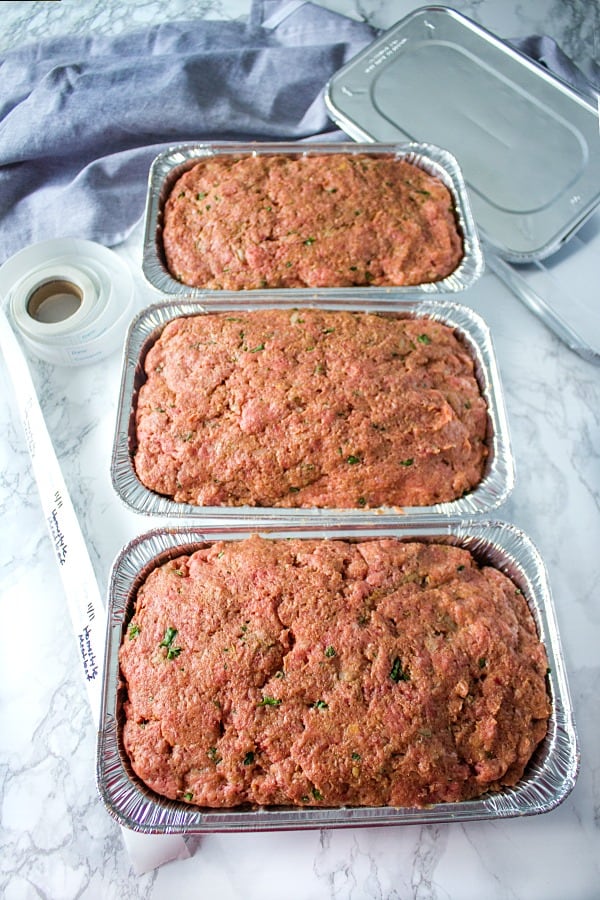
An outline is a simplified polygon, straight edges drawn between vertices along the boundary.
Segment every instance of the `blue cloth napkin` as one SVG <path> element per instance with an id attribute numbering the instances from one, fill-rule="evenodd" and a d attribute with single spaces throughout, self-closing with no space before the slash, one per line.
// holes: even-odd
<path id="1" fill-rule="evenodd" d="M 143 214 L 149 168 L 154 157 L 164 148 L 183 142 L 209 140 L 297 140 L 318 136 L 328 140 L 342 137 L 328 118 L 321 93 L 329 77 L 377 34 L 370 27 L 311 4 L 294 0 L 262 0 L 254 2 L 248 21 L 192 21 L 158 25 L 119 37 L 75 36 L 52 39 L 8 52 L 0 64 L 0 264 L 26 245 L 51 238 L 77 236 L 112 246 L 125 239 Z"/>

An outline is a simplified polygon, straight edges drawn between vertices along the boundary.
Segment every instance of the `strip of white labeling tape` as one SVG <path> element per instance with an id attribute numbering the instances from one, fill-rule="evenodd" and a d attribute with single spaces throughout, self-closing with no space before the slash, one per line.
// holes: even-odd
<path id="1" fill-rule="evenodd" d="M 105 612 L 87 548 L 48 433 L 28 367 L 5 313 L 0 308 L 0 346 L 14 390 L 45 518 L 68 603 L 78 649 L 79 659 L 95 724 L 99 723 L 100 717 L 102 674 L 106 625 Z"/>
<path id="2" fill-rule="evenodd" d="M 89 555 L 42 413 L 27 363 L 6 315 L 0 305 L 0 347 L 15 394 L 45 518 L 67 600 L 78 651 L 78 656 L 95 726 L 100 723 L 106 626 L 106 615 Z M 139 835 L 122 829 L 123 838 L 136 874 L 143 874 L 169 861 L 188 858 L 190 851 L 181 835 Z"/>
<path id="3" fill-rule="evenodd" d="M 58 365 L 76 366 L 101 360 L 119 346 L 133 306 L 134 286 L 132 275 L 125 263 L 112 251 L 94 242 L 71 238 L 50 240 L 29 246 L 8 260 L 0 269 L 0 295 L 6 298 L 12 323 L 28 349 L 40 358 Z"/>

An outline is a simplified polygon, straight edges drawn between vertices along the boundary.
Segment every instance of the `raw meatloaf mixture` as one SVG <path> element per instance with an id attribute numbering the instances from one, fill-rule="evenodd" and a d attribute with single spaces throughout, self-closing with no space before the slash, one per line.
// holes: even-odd
<path id="1" fill-rule="evenodd" d="M 527 603 L 514 583 L 496 569 L 478 566 L 468 551 L 450 546 L 385 539 L 352 543 L 339 540 L 268 540 L 255 536 L 241 541 L 219 542 L 155 568 L 137 594 L 137 604 L 119 653 L 124 691 L 123 743 L 136 775 L 159 795 L 208 807 L 229 807 L 243 804 L 329 806 L 416 806 L 470 798 L 517 782 L 546 729 L 550 708 L 545 681 L 547 659 Z"/>
<path id="2" fill-rule="evenodd" d="M 441 280 L 455 270 L 464 253 L 451 194 L 443 183 L 414 164 L 387 156 L 338 155 L 215 157 L 201 161 L 177 180 L 164 207 L 163 244 L 168 270 L 185 285 L 226 290 L 265 288 L 330 287 L 361 285 L 413 285 Z"/>
<path id="3" fill-rule="evenodd" d="M 135 467 L 139 479 L 148 489 L 181 502 L 204 506 L 335 507 L 423 506 L 456 499 L 481 481 L 486 453 L 487 412 L 468 350 L 448 326 L 429 319 L 334 311 L 277 309 L 184 317 L 171 321 L 145 357 L 147 380 L 141 387 L 136 404 L 137 440 Z"/>

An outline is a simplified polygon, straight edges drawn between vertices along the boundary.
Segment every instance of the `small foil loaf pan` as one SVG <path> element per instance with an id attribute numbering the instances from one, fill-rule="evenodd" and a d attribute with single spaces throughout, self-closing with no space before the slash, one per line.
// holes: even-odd
<path id="1" fill-rule="evenodd" d="M 420 284 L 389 287 L 366 286 L 372 299 L 393 298 L 399 295 L 445 294 L 459 292 L 472 285 L 480 276 L 484 268 L 483 254 L 474 222 L 463 177 L 454 157 L 448 152 L 433 145 L 416 143 L 362 144 L 344 143 L 288 143 L 226 144 L 210 143 L 176 146 L 160 154 L 155 160 L 150 171 L 145 216 L 145 230 L 142 268 L 148 282 L 163 293 L 176 296 L 198 295 L 207 301 L 221 290 L 186 286 L 172 276 L 167 264 L 163 242 L 163 229 L 165 204 L 177 180 L 187 171 L 201 161 L 213 158 L 278 157 L 310 157 L 340 154 L 352 157 L 362 154 L 371 157 L 389 155 L 412 164 L 440 180 L 451 193 L 458 228 L 463 240 L 463 256 L 455 270 L 439 280 Z M 297 302 L 312 295 L 315 289 L 298 287 L 284 288 L 273 287 L 269 289 L 273 295 L 293 293 Z M 326 293 L 338 293 L 338 288 L 317 288 Z M 356 287 L 351 290 L 364 290 L 364 287 Z"/>
<path id="2" fill-rule="evenodd" d="M 147 488 L 138 477 L 134 460 L 137 447 L 136 414 L 139 392 L 146 380 L 145 358 L 168 322 L 179 317 L 219 313 L 232 317 L 244 310 L 288 309 L 295 315 L 298 309 L 291 297 L 276 302 L 269 292 L 253 294 L 251 303 L 241 304 L 239 294 L 210 303 L 208 310 L 195 300 L 167 301 L 145 308 L 132 323 L 125 343 L 122 376 L 111 465 L 112 484 L 117 494 L 130 509 L 142 514 L 180 518 L 201 517 L 205 519 L 228 521 L 269 521 L 274 515 L 295 521 L 335 515 L 341 519 L 365 522 L 367 516 L 403 514 L 468 516 L 487 512 L 505 501 L 514 486 L 514 466 L 511 452 L 507 420 L 499 374 L 489 330 L 478 314 L 468 308 L 441 297 L 419 300 L 400 299 L 377 303 L 363 295 L 338 293 L 335 300 L 314 299 L 301 309 L 356 311 L 403 318 L 423 317 L 446 325 L 465 346 L 474 363 L 474 373 L 487 408 L 486 458 L 482 477 L 474 488 L 456 499 L 427 506 L 370 506 L 336 509 L 331 507 L 293 506 L 208 505 L 200 506 L 174 500 Z"/>
<path id="3" fill-rule="evenodd" d="M 109 586 L 107 634 L 100 724 L 97 747 L 97 788 L 110 815 L 127 828 L 146 833 L 191 833 L 464 822 L 540 814 L 552 810 L 565 799 L 575 784 L 579 766 L 579 747 L 554 609 L 544 565 L 529 537 L 514 526 L 497 520 L 413 520 L 391 525 L 380 522 L 366 529 L 358 526 L 282 526 L 251 532 L 239 525 L 227 529 L 188 527 L 157 529 L 137 537 L 124 547 L 114 562 Z M 520 780 L 515 785 L 487 793 L 473 800 L 437 803 L 423 807 L 356 806 L 330 807 L 323 805 L 208 808 L 162 797 L 144 785 L 133 771 L 124 747 L 124 716 L 125 686 L 119 666 L 119 647 L 131 635 L 130 622 L 133 615 L 137 591 L 153 569 L 184 554 L 188 554 L 219 541 L 234 542 L 252 538 L 253 533 L 267 539 L 368 541 L 389 538 L 404 541 L 447 544 L 469 551 L 479 566 L 491 566 L 510 578 L 527 601 L 548 660 L 546 682 L 549 700 L 548 732 L 535 749 Z"/>

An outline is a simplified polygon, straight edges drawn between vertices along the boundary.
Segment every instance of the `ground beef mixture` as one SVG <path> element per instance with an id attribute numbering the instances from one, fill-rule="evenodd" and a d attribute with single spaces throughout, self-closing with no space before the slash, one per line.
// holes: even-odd
<path id="1" fill-rule="evenodd" d="M 167 266 L 172 276 L 188 286 L 232 290 L 266 288 L 414 285 L 441 280 L 456 270 L 464 252 L 451 194 L 444 184 L 418 166 L 392 156 L 340 155 L 214 157 L 200 161 L 177 180 L 164 206 L 162 239 Z"/>
<path id="2" fill-rule="evenodd" d="M 486 455 L 487 408 L 476 378 L 471 354 L 449 327 L 433 320 L 341 311 L 276 309 L 183 317 L 169 323 L 145 359 L 147 380 L 139 392 L 136 408 L 137 445 L 134 462 L 138 478 L 151 491 L 199 506 L 336 507 L 425 506 L 458 498 L 481 482 Z"/>
<path id="3" fill-rule="evenodd" d="M 340 540 L 269 540 L 256 536 L 239 541 L 219 542 L 154 569 L 137 594 L 137 605 L 121 646 L 120 661 L 124 690 L 123 743 L 136 775 L 161 796 L 209 807 L 230 807 L 244 804 L 318 806 L 416 806 L 471 798 L 517 782 L 546 731 L 550 708 L 546 685 L 547 659 L 526 600 L 510 579 L 494 568 L 479 566 L 468 551 L 451 546 L 382 539 L 352 543 Z"/>

